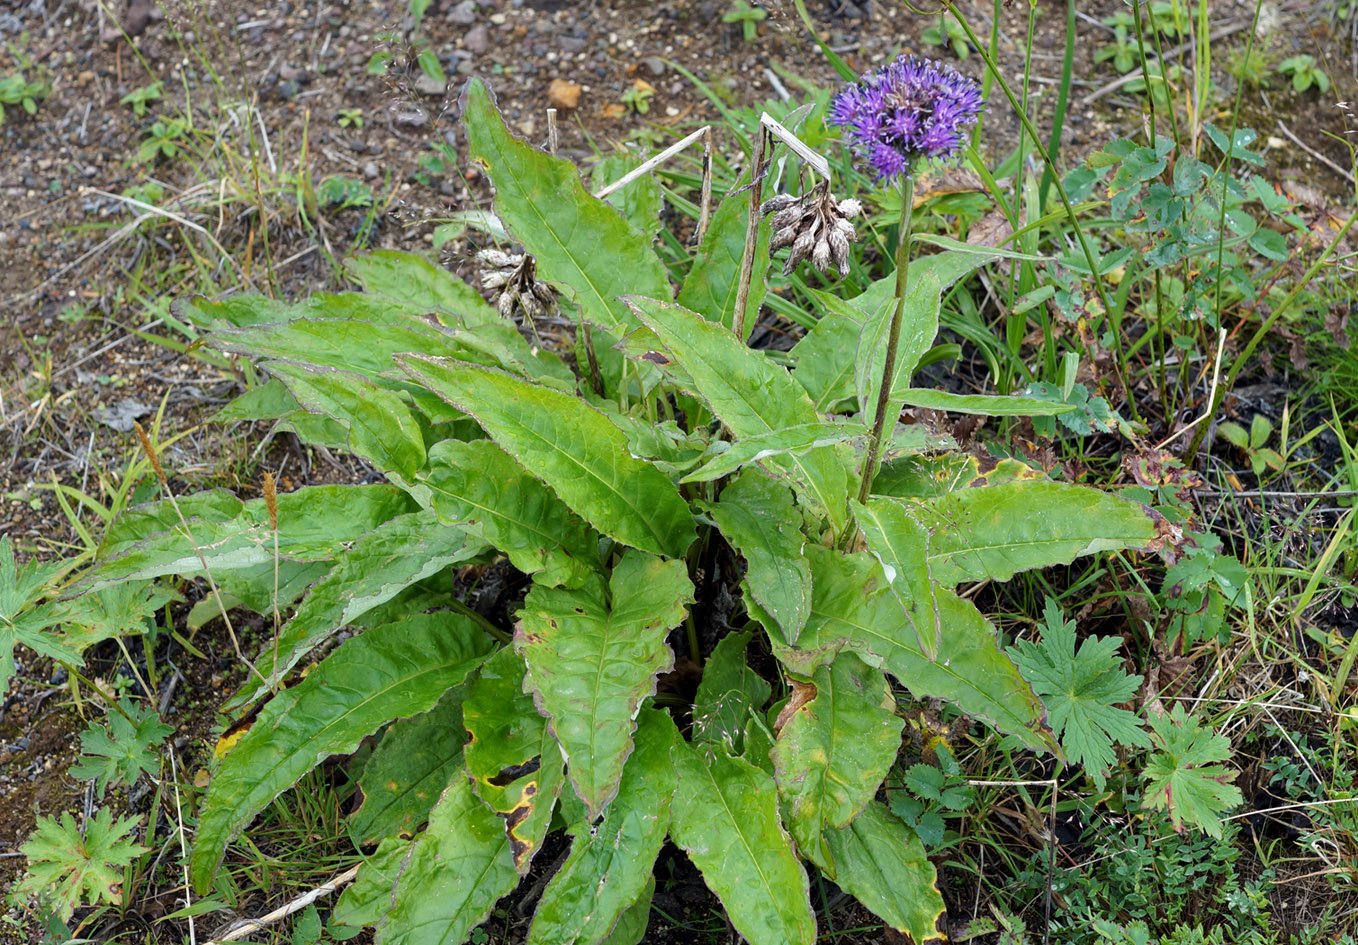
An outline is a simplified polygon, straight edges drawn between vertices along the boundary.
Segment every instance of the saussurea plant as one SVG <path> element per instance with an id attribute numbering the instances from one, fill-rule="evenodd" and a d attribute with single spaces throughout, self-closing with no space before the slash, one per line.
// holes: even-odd
<path id="1" fill-rule="evenodd" d="M 210 891 L 228 845 L 270 801 L 327 758 L 353 753 L 375 733 L 348 828 L 368 858 L 330 916 L 332 935 L 376 925 L 381 943 L 461 942 L 524 877 L 551 831 L 570 834 L 570 851 L 540 893 L 528 942 L 637 942 L 645 930 L 657 858 L 667 837 L 690 856 L 742 935 L 755 945 L 815 942 L 807 863 L 916 942 L 938 937 L 944 906 L 922 842 L 879 797 L 905 727 L 898 699 L 939 698 L 1030 751 L 1065 757 L 1040 700 L 977 607 L 954 588 L 1115 548 L 1158 550 L 1174 542 L 1173 528 L 1147 507 L 1098 490 L 1051 481 L 1017 460 L 991 461 L 895 421 L 906 404 L 987 415 L 1047 415 L 1068 408 L 1036 400 L 912 389 L 909 380 L 935 339 L 941 292 L 1001 253 L 957 245 L 909 262 L 909 165 L 923 153 L 944 154 L 981 99 L 956 75 L 909 63 L 891 67 L 839 101 L 860 146 L 874 108 L 886 128 L 868 163 L 907 188 L 896 269 L 851 299 L 820 291 L 821 319 L 785 360 L 744 343 L 764 297 L 770 233 L 738 196 L 721 202 L 677 289 L 651 243 L 654 207 L 637 220 L 586 193 L 577 167 L 514 138 L 481 80 L 468 82 L 460 104 L 471 157 L 490 172 L 498 221 L 532 259 L 507 277 L 526 323 L 551 302 L 580 325 L 574 353 L 536 346 L 471 287 L 418 257 L 381 252 L 349 261 L 365 291 L 316 296 L 290 307 L 252 296 L 181 302 L 178 313 L 208 329 L 207 346 L 252 358 L 271 379 L 224 409 L 222 420 L 277 419 L 308 442 L 352 451 L 384 474 L 382 483 L 316 486 L 246 502 L 221 489 L 134 508 L 111 525 L 82 592 L 163 576 L 209 575 L 225 603 L 269 614 L 292 608 L 226 710 L 243 716 L 223 740 L 194 834 L 189 876 L 199 895 Z M 469 607 L 465 579 L 494 563 L 527 590 L 505 617 Z M 833 225 L 849 215 L 826 185 L 786 226 Z M 357 631 L 290 686 L 300 665 L 344 627 Z M 751 184 L 763 184 L 767 164 L 755 159 Z"/>

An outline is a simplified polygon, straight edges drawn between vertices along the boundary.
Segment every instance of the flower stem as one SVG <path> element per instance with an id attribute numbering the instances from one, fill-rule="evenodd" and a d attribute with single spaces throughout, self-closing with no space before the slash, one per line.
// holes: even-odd
<path id="1" fill-rule="evenodd" d="M 745 243 L 740 268 L 732 323 L 735 336 L 741 341 L 745 341 L 745 322 L 751 284 L 753 275 L 754 257 L 756 251 L 763 180 L 763 167 L 766 149 L 767 132 L 762 125 L 757 128 L 751 164 L 750 204 Z"/>
<path id="2" fill-rule="evenodd" d="M 895 305 L 890 324 L 882 380 L 878 394 L 873 426 L 862 468 L 858 502 L 867 503 L 873 480 L 880 465 L 882 444 L 895 374 L 898 346 L 906 294 L 911 242 L 914 192 L 913 167 L 904 178 L 901 192 L 902 204 L 899 228 L 899 238 L 896 253 L 896 277 Z"/>

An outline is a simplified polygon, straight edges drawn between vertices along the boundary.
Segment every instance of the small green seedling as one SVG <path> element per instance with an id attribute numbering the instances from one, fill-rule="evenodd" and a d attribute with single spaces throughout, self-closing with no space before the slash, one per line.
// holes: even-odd
<path id="1" fill-rule="evenodd" d="M 740 23 L 742 31 L 742 37 L 745 42 L 753 42 L 757 37 L 758 22 L 767 19 L 767 11 L 761 8 L 753 6 L 746 0 L 733 0 L 731 7 L 722 17 L 722 23 Z"/>
<path id="2" fill-rule="evenodd" d="M 1329 90 L 1331 83 L 1329 78 L 1317 65 L 1314 56 L 1303 54 L 1284 59 L 1276 68 L 1279 73 L 1291 76 L 1293 89 L 1298 92 L 1304 92 L 1314 87 L 1324 94 Z"/>
<path id="3" fill-rule="evenodd" d="M 352 128 L 356 130 L 363 128 L 364 121 L 361 109 L 355 108 L 345 108 L 338 111 L 337 116 L 337 120 L 341 128 Z"/>
<path id="4" fill-rule="evenodd" d="M 624 91 L 621 97 L 621 102 L 630 110 L 643 115 L 648 113 L 650 108 L 650 100 L 654 93 L 654 89 L 647 83 L 638 80 L 636 84 Z"/>
<path id="5" fill-rule="evenodd" d="M 1253 419 L 1248 432 L 1239 424 L 1229 421 L 1218 424 L 1218 432 L 1230 443 L 1246 453 L 1250 460 L 1252 470 L 1256 477 L 1261 476 L 1266 468 L 1279 472 L 1284 468 L 1285 462 L 1281 454 L 1265 445 L 1273 433 L 1273 424 L 1265 416 L 1257 415 Z"/>
<path id="6" fill-rule="evenodd" d="M 924 30 L 921 35 L 921 40 L 924 44 L 945 47 L 950 47 L 959 59 L 966 59 L 969 54 L 969 49 L 966 32 L 956 21 L 946 18 L 941 18 L 937 24 Z"/>
<path id="7" fill-rule="evenodd" d="M 146 115 L 152 103 L 160 101 L 163 97 L 162 82 L 157 81 L 153 83 L 135 90 L 122 97 L 120 103 L 131 106 L 134 113 L 138 118 Z"/>
<path id="8" fill-rule="evenodd" d="M 1099 50 L 1095 56 L 1095 62 L 1112 61 L 1115 68 L 1120 74 L 1126 74 L 1135 67 L 1137 51 L 1135 43 L 1131 36 L 1131 31 L 1134 27 L 1134 19 L 1124 11 L 1119 11 L 1102 22 L 1113 29 L 1114 37 L 1113 42 Z"/>
<path id="9" fill-rule="evenodd" d="M 155 121 L 147 134 L 147 139 L 141 143 L 138 152 L 138 159 L 143 162 L 151 162 L 163 157 L 173 158 L 177 156 L 185 144 L 190 125 L 186 120 L 178 118 Z"/>
<path id="10" fill-rule="evenodd" d="M 30 116 L 36 114 L 37 102 L 46 96 L 48 89 L 43 83 L 29 83 L 22 72 L 15 72 L 0 79 L 0 123 L 4 123 L 5 105 L 19 106 Z"/>

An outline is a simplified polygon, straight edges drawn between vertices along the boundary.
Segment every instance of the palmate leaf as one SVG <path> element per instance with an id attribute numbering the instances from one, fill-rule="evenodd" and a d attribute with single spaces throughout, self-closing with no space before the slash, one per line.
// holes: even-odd
<path id="1" fill-rule="evenodd" d="M 820 546 L 807 546 L 812 574 L 813 598 L 811 615 L 795 647 L 774 646 L 778 658 L 795 673 L 807 677 L 842 649 L 854 650 L 871 665 L 881 666 L 919 698 L 939 698 L 956 703 L 965 713 L 984 719 L 1003 732 L 1017 735 L 1024 745 L 1039 751 L 1060 751 L 1046 724 L 1045 710 L 1029 684 L 998 646 L 995 629 L 971 603 L 948 590 L 934 587 L 943 639 L 935 660 L 920 650 L 915 629 L 875 558 L 862 554 L 842 555 Z"/>
<path id="2" fill-rule="evenodd" d="M 525 662 L 507 646 L 490 658 L 470 686 L 463 707 L 463 720 L 469 736 L 463 754 L 474 791 L 489 807 L 503 816 L 514 863 L 519 872 L 525 874 L 544 837 L 564 781 L 564 756 L 524 687 Z"/>
<path id="3" fill-rule="evenodd" d="M 744 759 L 732 758 L 720 749 L 709 751 L 680 741 L 674 750 L 678 781 L 672 808 L 670 834 L 703 874 L 706 883 L 721 900 L 735 929 L 753 945 L 809 945 L 816 940 L 816 922 L 810 906 L 808 878 L 781 824 L 777 807 L 777 790 L 771 777 Z"/>
<path id="4" fill-rule="evenodd" d="M 460 102 L 471 157 L 486 164 L 496 191 L 494 210 L 507 229 L 536 259 L 541 277 L 571 287 L 584 319 L 611 330 L 635 324 L 619 297 L 629 293 L 668 298 L 671 292 L 664 265 L 649 245 L 647 235 L 622 218 L 612 206 L 587 194 L 572 162 L 540 152 L 513 136 L 503 121 L 483 80 L 471 79 L 464 88 Z"/>
<path id="5" fill-rule="evenodd" d="M 806 393 L 782 366 L 772 363 L 764 353 L 747 348 L 727 330 L 676 304 L 632 296 L 627 300 L 638 317 L 691 376 L 698 394 L 736 437 L 774 434 L 783 428 L 818 423 L 821 419 Z M 812 449 L 804 455 L 781 455 L 768 458 L 766 465 L 789 473 L 800 488 L 837 528 L 845 522 L 849 478 L 839 445 Z"/>
<path id="6" fill-rule="evenodd" d="M 279 634 L 277 644 L 265 643 L 255 661 L 262 678 L 252 675 L 224 708 L 230 712 L 256 701 L 271 685 L 275 685 L 309 652 L 336 631 L 396 596 L 401 591 L 455 564 L 469 561 L 485 553 L 486 546 L 462 529 L 440 525 L 423 512 L 400 514 L 358 538 L 348 549 L 334 557 L 334 567 L 313 586 Z"/>
<path id="7" fill-rule="evenodd" d="M 472 929 L 486 919 L 498 899 L 512 890 L 519 881 L 503 819 L 478 798 L 467 778 L 455 777 L 431 813 L 428 828 L 414 843 L 398 881 L 387 920 L 375 936 L 379 945 L 452 945 L 464 942 Z"/>
<path id="8" fill-rule="evenodd" d="M 707 231 L 676 298 L 678 304 L 728 328 L 732 330 L 739 273 L 743 256 L 749 209 L 749 200 L 735 195 L 721 202 L 713 214 Z M 770 228 L 761 222 L 758 232 L 744 325 L 747 338 L 754 329 L 767 288 L 766 277 L 770 262 L 768 247 Z"/>
<path id="9" fill-rule="evenodd" d="M 19 849 L 28 860 L 29 873 L 19 886 L 20 890 L 41 896 L 51 896 L 62 921 L 69 920 L 77 906 L 119 902 L 124 867 L 150 850 L 127 837 L 139 824 L 139 818 L 121 818 L 115 823 L 106 807 L 86 822 L 83 834 L 70 813 L 62 813 L 60 822 L 50 817 L 38 818 L 33 837 Z"/>
<path id="10" fill-rule="evenodd" d="M 1019 571 L 1068 563 L 1077 557 L 1107 550 L 1147 547 L 1159 536 L 1162 520 L 1150 508 L 1092 488 L 1040 480 L 1032 480 L 958 491 L 912 504 L 906 510 L 931 532 L 930 567 L 933 579 L 948 587 L 964 581 L 1007 580 Z"/>
<path id="11" fill-rule="evenodd" d="M 696 534 L 689 508 L 669 479 L 652 465 L 629 455 L 625 435 L 596 409 L 571 394 L 532 384 L 493 369 L 445 359 L 397 358 L 408 374 L 477 420 L 489 435 L 530 473 L 546 482 L 566 505 L 601 532 L 621 542 L 657 554 L 680 558 Z"/>
<path id="12" fill-rule="evenodd" d="M 492 647 L 483 630 L 467 617 L 447 612 L 410 617 L 366 632 L 344 643 L 296 686 L 279 692 L 263 709 L 246 734 L 227 755 L 214 775 L 200 812 L 191 861 L 191 877 L 200 894 L 207 889 L 227 843 L 262 807 L 330 755 L 354 751 L 362 739 L 390 720 L 414 715 L 432 708 L 447 689 L 462 682 L 486 657 Z"/>
<path id="13" fill-rule="evenodd" d="M 1148 714 L 1155 750 L 1142 775 L 1145 785 L 1144 802 L 1151 807 L 1166 810 L 1176 832 L 1183 832 L 1186 823 L 1196 825 L 1218 840 L 1223 836 L 1223 824 L 1218 815 L 1244 802 L 1241 791 L 1231 783 L 1238 773 L 1214 762 L 1227 761 L 1232 756 L 1229 739 L 1202 727 L 1196 717 L 1188 716 L 1181 705 L 1175 705 L 1171 713 L 1163 716 Z"/>
<path id="14" fill-rule="evenodd" d="M 668 631 L 682 621 L 694 591 L 683 560 L 666 561 L 631 551 L 619 561 L 607 584 L 597 575 L 576 590 L 533 586 L 520 612 L 514 646 L 529 666 L 525 687 L 531 691 L 570 763 L 569 778 L 594 819 L 617 793 L 625 760 L 631 755 L 634 720 L 642 700 L 655 692 L 656 676 L 673 668 L 674 655 L 665 642 Z"/>
<path id="15" fill-rule="evenodd" d="M 786 641 L 795 642 L 809 614 L 811 594 L 811 578 L 809 566 L 802 552 L 806 540 L 799 526 L 800 517 L 790 490 L 756 470 L 747 470 L 723 489 L 718 503 L 699 503 L 715 520 L 723 536 L 747 562 L 744 588 L 776 622 Z"/>
<path id="16" fill-rule="evenodd" d="M 1050 725 L 1072 762 L 1084 765 L 1101 792 L 1107 771 L 1116 759 L 1114 744 L 1143 747 L 1151 744 L 1134 713 L 1115 706 L 1132 698 L 1143 677 L 1124 673 L 1116 653 L 1122 641 L 1117 637 L 1086 638 L 1076 651 L 1075 621 L 1066 621 L 1056 601 L 1046 600 L 1045 623 L 1040 643 L 1023 640 L 1007 650 L 1047 707 Z"/>
<path id="17" fill-rule="evenodd" d="M 831 876 L 837 884 L 897 931 L 908 933 L 917 943 L 946 938 L 945 932 L 938 929 L 938 923 L 945 913 L 945 905 L 938 889 L 936 871 L 917 835 L 888 812 L 882 803 L 872 800 L 858 817 L 845 827 L 826 831 L 825 838 L 834 867 Z"/>
<path id="18" fill-rule="evenodd" d="M 73 776 L 84 779 L 95 779 L 97 792 L 101 800 L 109 784 L 133 784 L 142 773 L 154 774 L 159 772 L 159 757 L 155 749 L 174 731 L 172 727 L 163 723 L 154 709 L 134 704 L 123 698 L 118 704 L 122 711 L 109 712 L 107 725 L 93 721 L 80 736 L 82 756 L 70 770 Z"/>
<path id="19" fill-rule="evenodd" d="M 598 566 L 598 536 L 551 491 L 490 440 L 461 441 L 445 440 L 432 447 L 429 458 L 430 468 L 421 481 L 430 489 L 430 502 L 441 523 L 473 525 L 487 542 L 504 553 L 517 569 L 548 585 L 579 586 Z"/>
<path id="20" fill-rule="evenodd" d="M 390 726 L 363 767 L 359 782 L 361 802 L 350 814 L 350 834 L 358 845 L 366 845 L 388 837 L 409 836 L 427 819 L 430 810 L 454 774 L 463 771 L 463 746 L 466 736 L 462 713 L 463 687 L 449 689 L 431 710 L 409 719 L 399 720 Z"/>
<path id="21" fill-rule="evenodd" d="M 810 688 L 812 694 L 798 705 L 779 732 L 772 756 L 779 793 L 784 803 L 789 828 L 802 854 L 826 869 L 833 866 L 829 850 L 822 846 L 822 829 L 843 827 L 857 817 L 877 791 L 899 751 L 904 722 L 895 712 L 895 703 L 881 670 L 869 666 L 852 653 L 841 653 L 831 664 L 818 666 L 810 680 L 795 685 Z"/>
<path id="22" fill-rule="evenodd" d="M 654 882 L 652 868 L 669 826 L 670 804 L 677 780 L 672 756 L 679 737 L 673 721 L 662 711 L 645 707 L 637 718 L 636 747 L 624 770 L 618 792 L 598 824 L 578 823 L 571 827 L 574 837 L 569 857 L 544 891 L 528 937 L 529 945 L 597 945 L 608 940 L 631 905 L 642 899 L 649 909 L 648 884 Z"/>

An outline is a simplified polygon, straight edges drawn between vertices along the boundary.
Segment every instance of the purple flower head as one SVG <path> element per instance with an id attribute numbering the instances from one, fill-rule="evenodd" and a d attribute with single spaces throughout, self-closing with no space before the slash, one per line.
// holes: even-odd
<path id="1" fill-rule="evenodd" d="M 845 129 L 845 138 L 866 160 L 878 183 L 888 183 L 910 172 L 919 157 L 948 159 L 964 145 L 963 129 L 976 122 L 984 107 L 979 85 L 949 65 L 905 56 L 862 76 L 859 82 L 840 91 L 831 102 L 828 121 Z"/>

